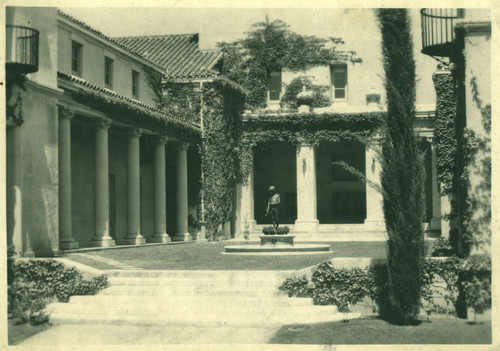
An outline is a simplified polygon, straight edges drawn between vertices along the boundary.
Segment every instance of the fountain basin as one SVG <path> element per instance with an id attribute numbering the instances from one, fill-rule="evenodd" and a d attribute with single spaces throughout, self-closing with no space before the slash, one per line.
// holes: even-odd
<path id="1" fill-rule="evenodd" d="M 312 244 L 294 244 L 294 236 L 284 235 L 260 235 L 261 245 L 233 245 L 224 247 L 225 251 L 224 253 L 232 253 L 236 254 L 251 253 L 256 254 L 263 253 L 261 254 L 278 253 L 303 254 L 312 253 L 310 254 L 319 253 L 326 253 L 330 252 L 330 245 Z"/>

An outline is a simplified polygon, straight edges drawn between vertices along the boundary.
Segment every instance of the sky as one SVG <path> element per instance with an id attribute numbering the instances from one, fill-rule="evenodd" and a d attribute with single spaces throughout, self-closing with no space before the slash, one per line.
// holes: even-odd
<path id="1" fill-rule="evenodd" d="M 380 57 L 380 36 L 373 9 L 315 8 L 178 8 L 166 7 L 160 8 L 134 7 L 111 8 L 71 7 L 59 7 L 63 11 L 111 37 L 150 35 L 200 33 L 200 48 L 205 49 L 214 49 L 217 42 L 230 42 L 244 37 L 254 23 L 265 21 L 266 15 L 272 20 L 281 19 L 287 23 L 292 31 L 305 35 L 314 35 L 325 38 L 332 37 L 342 37 L 346 44 L 340 49 L 356 51 L 359 57 L 364 58 L 364 64 L 371 64 L 366 58 Z M 417 88 L 417 102 L 424 104 L 435 104 L 435 96 L 432 80 L 432 73 L 436 70 L 437 61 L 420 53 L 421 46 L 420 37 L 420 17 L 418 9 L 410 9 L 414 39 L 414 49 L 419 82 Z"/>

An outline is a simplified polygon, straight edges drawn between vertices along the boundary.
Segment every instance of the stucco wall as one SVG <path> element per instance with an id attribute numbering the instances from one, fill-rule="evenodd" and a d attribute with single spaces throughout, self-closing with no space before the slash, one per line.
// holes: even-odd
<path id="1" fill-rule="evenodd" d="M 70 25 L 59 19 L 58 31 L 59 41 L 58 50 L 54 49 L 54 53 L 58 52 L 58 71 L 72 76 L 71 65 L 71 45 L 72 40 L 76 41 L 82 45 L 82 67 L 81 78 L 92 84 L 105 88 L 104 81 L 104 55 L 113 59 L 113 65 L 112 84 L 111 89 L 121 95 L 132 98 L 132 69 L 140 72 L 139 93 L 139 100 L 144 103 L 152 106 L 156 106 L 154 93 L 149 83 L 144 65 L 134 58 L 116 50 L 112 44 L 108 45 L 95 37 L 86 33 L 76 26 Z"/>
<path id="2" fill-rule="evenodd" d="M 466 26 L 468 33 L 465 37 L 464 55 L 465 59 L 465 94 L 466 116 L 466 128 L 473 131 L 478 142 L 479 141 L 477 150 L 471 157 L 470 162 L 467 166 L 469 173 L 469 179 L 468 196 L 472 205 L 471 227 L 474 237 L 478 244 L 473 250 L 489 252 L 491 248 L 491 154 L 490 146 L 491 130 L 491 33 L 485 26 L 481 27 L 473 26 Z"/>
<path id="3" fill-rule="evenodd" d="M 24 124 L 17 128 L 21 128 L 21 187 L 23 195 L 22 218 L 23 237 L 28 240 L 24 251 L 29 255 L 31 250 L 37 256 L 49 256 L 58 251 L 58 234 L 59 230 L 58 215 L 58 115 L 56 103 L 56 98 L 33 90 L 28 87 L 23 99 L 23 110 Z"/>

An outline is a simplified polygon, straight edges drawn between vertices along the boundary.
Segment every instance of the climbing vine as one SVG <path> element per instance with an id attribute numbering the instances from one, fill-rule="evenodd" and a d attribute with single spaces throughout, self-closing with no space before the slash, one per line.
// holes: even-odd
<path id="1" fill-rule="evenodd" d="M 216 240 L 222 234 L 222 225 L 230 219 L 233 211 L 233 198 L 237 175 L 238 164 L 237 141 L 239 139 L 241 116 L 245 99 L 245 92 L 235 84 L 223 78 L 218 78 L 212 82 L 203 84 L 203 98 L 204 132 L 200 149 L 202 163 L 205 218 L 207 239 Z"/>
<path id="2" fill-rule="evenodd" d="M 245 182 L 253 163 L 253 147 L 272 141 L 280 141 L 296 143 L 301 140 L 306 140 L 316 145 L 322 142 L 338 142 L 344 140 L 357 140 L 362 142 L 366 141 L 381 124 L 385 114 L 381 112 L 371 112 L 367 113 L 353 113 L 349 114 L 329 113 L 316 114 L 312 113 L 290 113 L 268 114 L 264 113 L 252 115 L 246 115 L 243 120 L 241 140 L 238 147 L 240 167 L 240 179 Z"/>
<path id="3" fill-rule="evenodd" d="M 434 127 L 434 134 L 436 149 L 436 163 L 439 188 L 441 195 L 452 195 L 454 187 L 454 179 L 457 165 L 456 162 L 457 142 L 455 126 L 456 120 L 456 99 L 454 85 L 454 78 L 452 74 L 434 74 L 433 79 L 437 97 L 436 119 Z"/>

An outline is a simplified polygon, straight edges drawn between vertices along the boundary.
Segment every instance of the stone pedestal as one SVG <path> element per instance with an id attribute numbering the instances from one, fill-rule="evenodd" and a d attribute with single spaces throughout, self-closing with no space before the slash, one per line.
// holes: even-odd
<path id="1" fill-rule="evenodd" d="M 92 246 L 101 247 L 110 247 L 115 246 L 115 241 L 109 234 L 109 183 L 108 146 L 108 130 L 111 125 L 111 120 L 105 119 L 101 119 L 95 126 L 95 170 L 95 192 L 94 196 L 95 226 L 95 232 L 92 241 Z"/>
<path id="2" fill-rule="evenodd" d="M 74 110 L 62 106 L 59 110 L 59 131 L 58 135 L 59 161 L 59 249 L 63 250 L 77 249 L 80 245 L 72 237 L 72 218 L 71 161 L 71 120 L 74 115 Z"/>
<path id="3" fill-rule="evenodd" d="M 295 223 L 295 230 L 298 232 L 313 232 L 317 231 L 319 222 L 317 218 L 316 180 L 315 149 L 313 145 L 303 140 L 297 147 L 296 157 L 297 167 L 297 219 Z"/>
<path id="4" fill-rule="evenodd" d="M 179 144 L 178 153 L 177 176 L 177 232 L 173 239 L 175 241 L 188 241 L 192 240 L 192 236 L 188 231 L 188 190 L 187 167 L 187 150 L 190 144 L 186 143 Z"/>
<path id="5" fill-rule="evenodd" d="M 286 235 L 262 235 L 260 236 L 261 246 L 294 246 L 294 237 L 296 236 Z"/>

